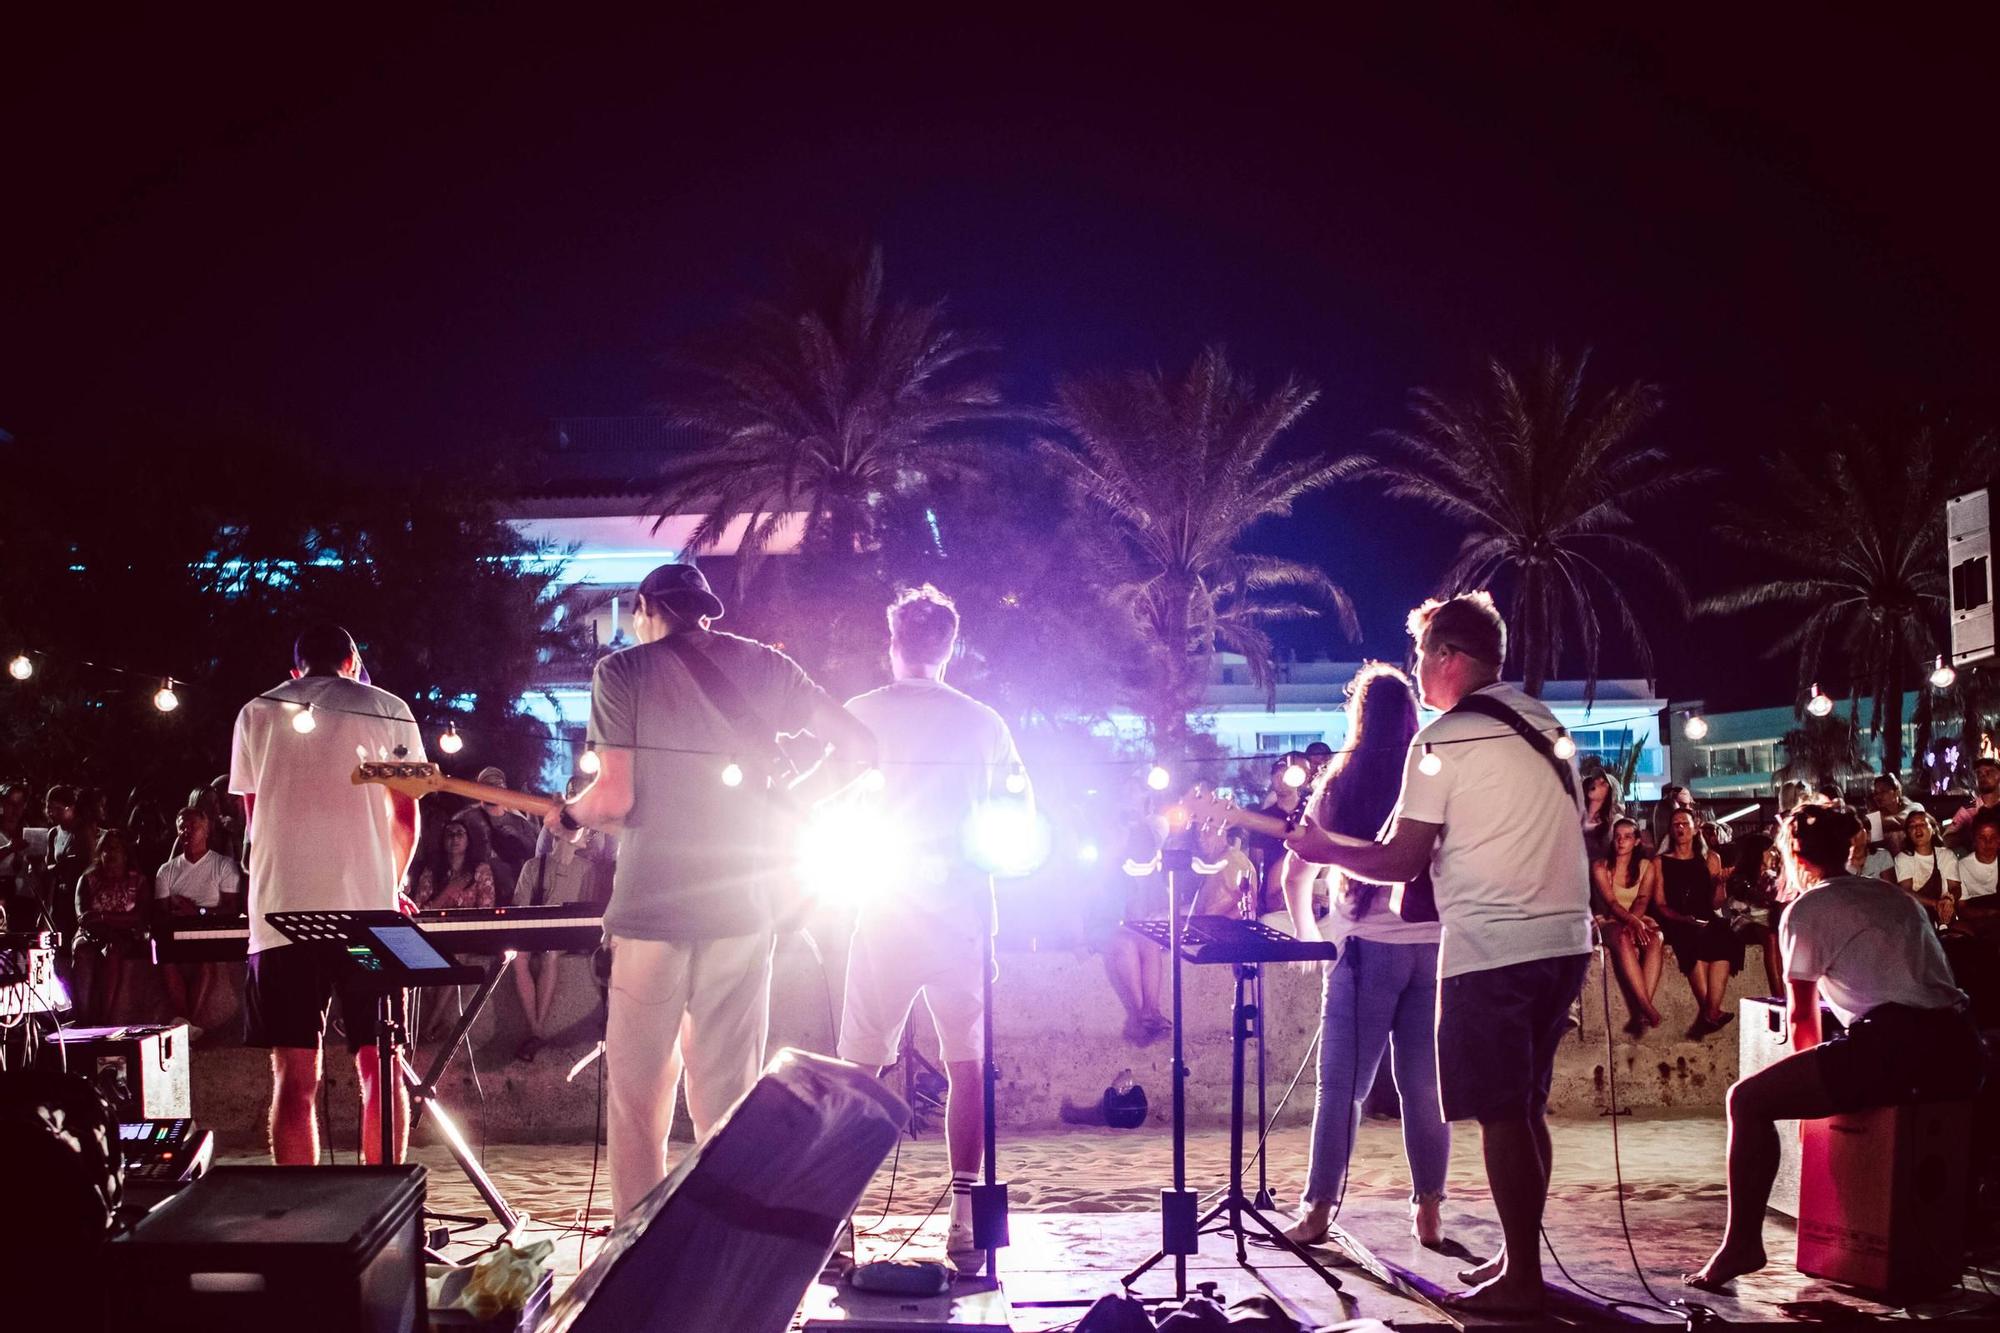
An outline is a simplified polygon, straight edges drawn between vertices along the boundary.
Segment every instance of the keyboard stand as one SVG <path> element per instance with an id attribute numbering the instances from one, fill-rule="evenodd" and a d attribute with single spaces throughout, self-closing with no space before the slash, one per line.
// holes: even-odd
<path id="1" fill-rule="evenodd" d="M 411 1100 L 410 1126 L 413 1131 L 427 1109 L 458 1166 L 503 1231 L 502 1239 L 512 1238 L 529 1219 L 529 1215 L 513 1209 L 483 1166 L 436 1090 L 441 1079 L 517 955 L 509 949 L 489 962 L 486 974 L 421 1078 L 410 1064 L 407 1045 L 397 1054 L 397 1064 Z M 443 1222 L 467 1226 L 484 1225 L 479 1217 L 431 1212 L 427 1216 Z"/>

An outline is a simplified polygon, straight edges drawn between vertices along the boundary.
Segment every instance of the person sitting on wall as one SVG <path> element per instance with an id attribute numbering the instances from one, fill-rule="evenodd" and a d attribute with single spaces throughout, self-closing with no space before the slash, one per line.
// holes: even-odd
<path id="1" fill-rule="evenodd" d="M 1984 1048 L 1922 903 L 1897 885 L 1846 872 L 1851 849 L 1865 828 L 1848 812 L 1808 805 L 1792 814 L 1781 841 L 1792 899 L 1780 921 L 1793 1055 L 1737 1082 L 1728 1092 L 1728 1219 L 1722 1243 L 1704 1266 L 1684 1281 L 1710 1291 L 1766 1265 L 1761 1223 L 1779 1163 L 1778 1121 L 1815 1119 L 1880 1106 L 1971 1097 L 1983 1080 Z M 1821 1042 L 1821 998 L 1845 1026 L 1840 1034 Z"/>

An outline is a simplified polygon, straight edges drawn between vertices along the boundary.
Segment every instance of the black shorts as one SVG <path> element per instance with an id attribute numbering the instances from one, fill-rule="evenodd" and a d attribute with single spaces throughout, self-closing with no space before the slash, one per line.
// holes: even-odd
<path id="1" fill-rule="evenodd" d="M 1530 1119 L 1546 1111 L 1557 1046 L 1567 1029 L 1570 1009 L 1581 991 L 1591 955 L 1581 954 L 1536 960 L 1441 978 L 1438 995 L 1437 1060 L 1441 1107 L 1446 1121 Z"/>
<path id="2" fill-rule="evenodd" d="M 376 1033 L 377 991 L 364 985 L 338 958 L 312 945 L 291 944 L 250 954 L 245 991 L 245 1045 L 254 1047 L 320 1049 L 331 999 L 339 999 L 340 1023 L 350 1053 L 373 1047 Z M 403 996 L 398 990 L 391 995 L 400 1023 Z"/>
<path id="3" fill-rule="evenodd" d="M 1956 1009 L 1920 1010 L 1892 1004 L 1877 1007 L 1838 1034 L 1801 1054 L 1815 1063 L 1839 1113 L 1885 1106 L 1969 1099 L 1979 1090 L 1984 1077 L 1985 1047 L 1970 1016 Z"/>

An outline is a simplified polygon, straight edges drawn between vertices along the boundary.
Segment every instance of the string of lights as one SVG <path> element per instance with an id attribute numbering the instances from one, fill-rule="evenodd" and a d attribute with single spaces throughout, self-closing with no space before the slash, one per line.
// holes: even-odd
<path id="1" fill-rule="evenodd" d="M 1310 769 L 1296 761 L 1297 750 L 1182 757 L 1174 763 L 1182 769 L 1193 769 L 1292 760 L 1279 777 L 1284 785 L 1300 789 L 1311 779 Z M 413 720 L 388 718 L 378 713 L 315 702 L 302 703 L 271 692 L 252 697 L 291 709 L 293 731 L 307 736 L 317 729 L 319 714 L 336 713 L 400 722 L 421 730 Z M 164 715 L 178 711 L 186 679 L 75 657 L 75 664 L 157 684 L 152 696 L 153 706 Z M 614 747 L 626 752 L 662 753 L 725 760 L 720 779 L 727 786 L 740 786 L 746 775 L 736 756 L 726 752 L 696 747 L 631 744 Z M 588 777 L 602 770 L 597 740 L 570 736 L 557 729 L 546 740 L 577 752 L 575 768 Z M 1512 732 L 1425 741 L 1418 771 L 1433 776 L 1443 770 L 1438 748 L 1505 738 Z M 16 654 L 7 664 L 8 676 L 25 685 L 39 672 L 35 659 L 55 656 L 32 647 Z M 467 743 L 456 719 L 447 719 L 435 738 L 437 751 L 448 756 L 459 754 Z M 1673 709 L 1682 721 L 1683 736 L 1698 743 L 1709 735 L 1709 723 L 1697 708 Z M 1820 719 L 1831 715 L 1837 704 L 1815 681 L 1802 707 L 1807 714 Z M 1059 760 L 1059 767 L 1125 769 L 1147 762 L 1128 758 Z M 1554 737 L 1552 748 L 1558 758 L 1568 760 L 1578 754 L 1578 745 L 1565 726 L 1539 729 Z M 1956 681 L 1957 671 L 1940 655 L 1926 681 L 1935 690 L 1949 689 Z M 1157 760 L 1146 767 L 1145 782 L 1150 789 L 1163 792 L 1173 785 L 1173 771 Z M 1609 729 L 1657 720 L 1657 711 L 1591 722 L 1594 728 Z M 1017 763 L 1006 776 L 1007 791 L 1017 795 L 1027 790 L 1027 772 Z M 907 761 L 918 766 L 959 767 L 972 761 L 939 758 Z"/>

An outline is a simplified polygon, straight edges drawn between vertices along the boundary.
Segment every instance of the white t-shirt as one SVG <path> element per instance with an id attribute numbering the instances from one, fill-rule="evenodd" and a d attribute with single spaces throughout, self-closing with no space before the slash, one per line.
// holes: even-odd
<path id="1" fill-rule="evenodd" d="M 1007 778 L 1020 761 L 1009 729 L 998 713 L 945 683 L 906 678 L 848 700 L 846 708 L 876 736 L 883 784 L 879 792 L 857 791 L 855 800 L 872 804 L 909 842 L 911 854 L 900 883 L 870 905 L 886 913 L 908 908 L 950 914 L 969 906 L 984 911 L 984 890 L 991 880 L 971 859 L 975 817 L 982 807 L 999 799 L 1032 804 L 1032 792 L 1008 793 Z"/>
<path id="2" fill-rule="evenodd" d="M 210 848 L 199 860 L 190 862 L 184 854 L 177 854 L 159 867 L 155 880 L 155 896 L 162 900 L 175 896 L 187 898 L 198 907 L 211 909 L 218 906 L 223 895 L 237 893 L 242 875 L 235 861 Z"/>
<path id="3" fill-rule="evenodd" d="M 1899 881 L 1909 881 L 1913 889 L 1921 889 L 1934 873 L 1942 881 L 1957 881 L 1959 877 L 1959 862 L 1954 853 L 1942 845 L 1934 844 L 1935 872 L 1932 855 L 1921 856 L 1907 851 L 1894 857 L 1894 876 Z M 1946 884 L 1941 882 L 1935 886 L 1936 891 L 1943 892 Z"/>
<path id="4" fill-rule="evenodd" d="M 391 795 L 385 787 L 351 783 L 357 761 L 394 759 L 396 746 L 407 747 L 404 760 L 426 763 L 423 741 L 406 703 L 385 691 L 337 676 L 309 676 L 282 684 L 244 706 L 235 722 L 229 791 L 255 797 L 251 818 L 248 904 L 251 953 L 288 943 L 265 919 L 270 912 L 322 909 L 393 910 L 401 867 L 395 863 Z M 314 703 L 316 729 L 303 735 L 294 729 L 292 703 Z"/>
<path id="5" fill-rule="evenodd" d="M 1882 1005 L 1892 1003 L 1920 1009 L 1956 1008 L 1965 1004 L 1923 905 L 1912 894 L 1878 880 L 1852 875 L 1834 878 L 1808 890 L 1785 909 L 1779 928 L 1787 979 L 1816 981 L 1821 998 L 1847 1024 Z"/>
<path id="6" fill-rule="evenodd" d="M 1956 865 L 1961 889 L 1960 894 L 1962 900 L 1993 894 L 2000 889 L 2000 857 L 1991 863 L 1983 863 L 1972 853 L 1968 852 L 1957 859 Z"/>
<path id="7" fill-rule="evenodd" d="M 1404 920 L 1394 907 L 1399 888 L 1342 879 L 1335 879 L 1328 915 L 1320 922 L 1323 935 L 1339 944 L 1353 938 L 1388 944 L 1437 944 L 1442 937 L 1442 925 L 1439 921 L 1413 922 Z M 1368 900 L 1366 910 L 1358 916 L 1353 914 L 1364 897 Z"/>
<path id="8" fill-rule="evenodd" d="M 1443 826 L 1430 866 L 1443 930 L 1439 975 L 1445 977 L 1540 959 L 1586 954 L 1592 950 L 1588 876 L 1577 799 L 1566 793 L 1548 759 L 1505 723 L 1473 713 L 1446 713 L 1418 732 L 1407 756 L 1397 816 Z M 1497 699 L 1552 739 L 1558 724 L 1545 705 L 1509 685 L 1497 682 L 1476 692 Z M 1442 769 L 1428 776 L 1420 767 L 1427 742 Z"/>

